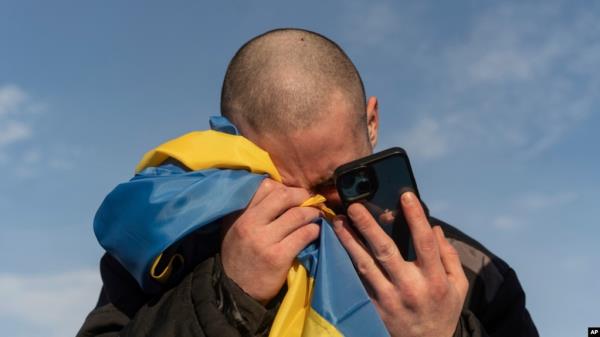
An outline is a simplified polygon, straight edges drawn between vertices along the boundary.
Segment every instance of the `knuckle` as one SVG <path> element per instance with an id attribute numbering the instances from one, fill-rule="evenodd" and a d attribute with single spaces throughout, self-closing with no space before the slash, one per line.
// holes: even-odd
<path id="1" fill-rule="evenodd" d="M 377 260 L 383 262 L 389 261 L 397 256 L 399 252 L 394 242 L 392 242 L 388 241 L 378 247 L 377 248 L 375 252 Z"/>
<path id="2" fill-rule="evenodd" d="M 454 246 L 453 247 L 450 243 L 446 243 L 445 245 L 445 249 L 447 254 L 458 259 L 460 258 L 458 251 L 456 250 Z"/>
<path id="3" fill-rule="evenodd" d="M 460 290 L 461 290 L 461 295 L 463 299 L 465 298 L 469 291 L 469 284 L 466 280 L 463 285 Z"/>
<path id="4" fill-rule="evenodd" d="M 320 235 L 321 230 L 321 226 L 320 226 L 317 224 L 314 223 L 309 225 L 309 230 L 310 238 L 315 239 Z"/>
<path id="5" fill-rule="evenodd" d="M 269 178 L 265 178 L 262 182 L 259 188 L 268 192 L 273 190 L 275 187 L 276 182 L 273 180 Z"/>
<path id="6" fill-rule="evenodd" d="M 302 228 L 302 238 L 304 242 L 311 241 L 315 239 L 318 235 L 320 231 L 320 227 L 318 225 L 314 224 L 310 224 Z"/>
<path id="7" fill-rule="evenodd" d="M 291 190 L 287 188 L 281 187 L 277 192 L 279 200 L 281 200 L 284 204 L 291 205 L 295 202 L 294 201 L 293 194 Z"/>
<path id="8" fill-rule="evenodd" d="M 306 221 L 306 217 L 303 211 L 300 207 L 295 207 L 290 209 L 286 212 L 286 213 L 289 218 L 289 221 L 294 222 L 292 223 L 298 224 L 302 223 Z"/>
<path id="9" fill-rule="evenodd" d="M 431 285 L 430 292 L 431 298 L 435 301 L 440 301 L 446 297 L 449 291 L 449 287 L 447 283 L 448 282 L 443 282 L 440 280 L 438 280 Z"/>
<path id="10" fill-rule="evenodd" d="M 434 233 L 429 233 L 427 234 L 422 236 L 418 238 L 416 243 L 420 248 L 421 251 L 426 252 L 432 252 L 436 250 L 437 248 L 437 244 L 436 239 L 433 234 Z"/>
<path id="11" fill-rule="evenodd" d="M 364 275 L 365 275 L 371 272 L 371 271 L 375 266 L 374 261 L 373 261 L 369 259 L 365 259 L 356 263 L 356 269 L 359 274 Z"/>
<path id="12" fill-rule="evenodd" d="M 458 284 L 459 292 L 460 290 L 461 294 L 465 294 L 468 292 L 469 286 L 469 282 L 465 274 L 463 272 L 459 277 Z"/>
<path id="13" fill-rule="evenodd" d="M 271 249 L 266 249 L 262 250 L 259 254 L 260 254 L 261 259 L 265 264 L 274 269 L 277 269 L 280 263 L 280 258 L 281 254 L 280 250 L 275 247 L 271 247 Z"/>
<path id="14" fill-rule="evenodd" d="M 239 217 L 235 223 L 237 225 L 244 225 L 248 224 L 253 223 L 256 221 L 256 211 L 253 209 L 246 209 Z"/>
<path id="15" fill-rule="evenodd" d="M 392 302 L 397 302 L 396 299 L 397 289 L 393 284 L 388 282 L 389 283 L 380 284 L 381 294 L 385 295 L 386 298 L 392 300 Z"/>
<path id="16" fill-rule="evenodd" d="M 240 223 L 236 224 L 231 228 L 236 236 L 243 239 L 251 236 L 251 230 L 243 223 Z"/>
<path id="17" fill-rule="evenodd" d="M 420 290 L 414 285 L 409 285 L 407 286 L 402 288 L 401 292 L 401 296 L 403 304 L 408 307 L 412 308 L 416 307 L 422 297 L 421 294 Z"/>
<path id="18" fill-rule="evenodd" d="M 381 291 L 377 295 L 378 301 L 380 306 L 385 310 L 390 313 L 398 312 L 396 310 L 400 303 L 398 299 L 396 288 L 387 286 L 382 286 Z"/>

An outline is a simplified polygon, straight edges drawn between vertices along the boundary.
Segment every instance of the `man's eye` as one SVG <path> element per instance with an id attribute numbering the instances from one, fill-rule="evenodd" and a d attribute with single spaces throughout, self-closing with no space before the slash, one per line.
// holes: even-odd
<path id="1" fill-rule="evenodd" d="M 315 186 L 315 190 L 320 191 L 332 188 L 334 185 L 334 184 L 333 180 L 328 180 Z"/>
<path id="2" fill-rule="evenodd" d="M 329 186 L 333 184 L 333 181 L 332 180 L 329 180 L 325 181 L 319 184 L 321 186 Z"/>

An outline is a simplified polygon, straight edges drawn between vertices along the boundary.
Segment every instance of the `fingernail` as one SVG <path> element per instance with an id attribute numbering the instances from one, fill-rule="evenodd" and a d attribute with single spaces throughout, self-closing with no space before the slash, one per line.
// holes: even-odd
<path id="1" fill-rule="evenodd" d="M 413 193 L 411 192 L 406 192 L 402 194 L 401 199 L 404 205 L 409 205 L 413 204 L 415 198 Z"/>
<path id="2" fill-rule="evenodd" d="M 353 203 L 355 204 L 351 204 L 347 209 L 347 215 L 352 219 L 359 214 L 360 214 L 360 212 L 358 208 L 361 206 L 363 206 L 358 203 Z"/>

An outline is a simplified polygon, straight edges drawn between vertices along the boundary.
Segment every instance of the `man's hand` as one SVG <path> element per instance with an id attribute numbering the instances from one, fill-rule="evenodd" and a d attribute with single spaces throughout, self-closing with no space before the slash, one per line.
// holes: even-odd
<path id="1" fill-rule="evenodd" d="M 260 186 L 247 208 L 236 218 L 225 219 L 225 232 L 221 248 L 222 263 L 226 274 L 251 297 L 264 304 L 276 296 L 284 284 L 289 269 L 298 253 L 319 235 L 320 226 L 312 222 L 322 215 L 318 209 L 311 207 L 297 207 L 311 196 L 305 189 L 287 187 L 270 179 L 265 179 Z"/>
<path id="2" fill-rule="evenodd" d="M 416 196 L 410 192 L 401 195 L 401 202 L 405 216 L 411 232 L 417 257 L 416 262 L 408 262 L 404 260 L 394 242 L 381 228 L 364 206 L 360 204 L 353 204 L 348 209 L 348 215 L 354 224 L 354 228 L 360 233 L 369 246 L 364 245 L 345 219 L 341 217 L 334 221 L 334 229 L 350 256 L 390 334 L 395 337 L 402 336 L 411 337 L 424 336 L 451 337 L 455 331 L 468 289 L 468 282 L 461 265 L 458 254 L 445 238 L 440 227 L 431 227 Z"/>

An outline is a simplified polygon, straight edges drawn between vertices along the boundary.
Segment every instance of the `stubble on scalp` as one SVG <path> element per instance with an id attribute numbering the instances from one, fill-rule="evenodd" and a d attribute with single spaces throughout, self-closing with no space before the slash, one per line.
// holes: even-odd
<path id="1" fill-rule="evenodd" d="M 278 29 L 255 37 L 240 48 L 231 61 L 227 70 L 222 88 L 221 103 L 221 113 L 235 124 L 243 134 L 245 130 L 253 133 L 279 135 L 301 131 L 322 120 L 330 105 L 332 97 L 343 97 L 349 107 L 348 116 L 353 125 L 366 131 L 366 99 L 362 80 L 353 63 L 340 47 L 332 41 L 316 33 L 298 29 Z"/>

